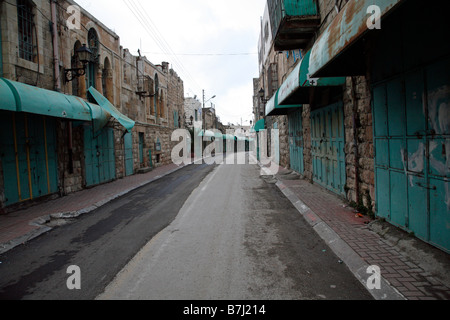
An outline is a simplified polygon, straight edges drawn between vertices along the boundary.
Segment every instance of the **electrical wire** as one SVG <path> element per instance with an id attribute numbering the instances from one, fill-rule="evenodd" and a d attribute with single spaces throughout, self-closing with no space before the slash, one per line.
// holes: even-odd
<path id="1" fill-rule="evenodd" d="M 144 8 L 140 4 L 140 8 L 133 0 L 123 1 L 144 29 L 157 44 L 160 49 L 168 55 L 174 58 L 173 64 L 179 69 L 180 73 L 183 73 L 185 77 L 189 79 L 197 88 L 196 89 L 200 90 L 200 86 L 198 84 L 181 62 L 173 51 L 170 46 L 164 38 L 156 27 L 153 22 Z M 149 24 L 152 23 L 153 27 Z"/>
<path id="2" fill-rule="evenodd" d="M 177 56 L 245 56 L 256 55 L 259 53 L 176 53 Z M 165 55 L 165 53 L 151 52 L 142 52 L 145 54 L 161 55 Z"/>

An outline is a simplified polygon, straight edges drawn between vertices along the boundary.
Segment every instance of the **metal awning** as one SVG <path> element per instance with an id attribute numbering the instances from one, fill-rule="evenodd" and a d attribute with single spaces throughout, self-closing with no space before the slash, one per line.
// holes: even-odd
<path id="1" fill-rule="evenodd" d="M 279 106 L 286 105 L 292 105 L 298 107 L 299 104 L 310 104 L 310 89 L 314 87 L 319 87 L 340 86 L 344 85 L 346 81 L 346 77 L 330 78 L 310 78 L 310 63 L 311 51 L 309 51 L 290 74 L 280 87 L 278 91 L 278 102 Z"/>
<path id="2" fill-rule="evenodd" d="M 113 105 L 109 102 L 109 100 L 100 93 L 94 88 L 90 87 L 88 91 L 94 99 L 99 105 L 101 107 L 106 111 L 112 115 L 120 124 L 126 128 L 128 132 L 131 132 L 133 128 L 135 125 L 135 121 L 131 120 L 131 119 L 124 115 Z"/>
<path id="3" fill-rule="evenodd" d="M 224 140 L 235 140 L 235 136 L 230 134 L 224 134 L 223 137 Z"/>
<path id="4" fill-rule="evenodd" d="M 368 21 L 372 14 L 368 7 L 375 5 L 380 9 L 381 22 L 395 7 L 406 0 L 350 0 L 336 17 L 319 37 L 311 50 L 310 73 L 312 77 L 335 76 L 345 76 L 360 75 L 364 72 L 359 62 L 363 61 L 363 46 L 357 48 L 355 45 L 360 44 L 359 40 L 369 32 Z M 356 52 L 349 53 L 348 59 L 342 59 L 342 55 L 351 49 L 357 49 Z"/>
<path id="5" fill-rule="evenodd" d="M 278 90 L 271 99 L 267 102 L 266 107 L 266 113 L 265 111 L 266 116 L 286 115 L 294 109 L 297 109 L 302 107 L 302 105 L 282 105 L 278 103 L 278 96 L 279 92 Z"/>
<path id="6" fill-rule="evenodd" d="M 265 119 L 262 119 L 257 122 L 256 123 L 254 129 L 255 132 L 259 132 L 263 130 L 265 130 Z"/>
<path id="7" fill-rule="evenodd" d="M 105 111 L 99 106 L 95 104 L 89 103 L 78 97 L 69 95 L 28 85 L 7 79 L 0 78 L 0 110 L 5 110 L 15 112 L 22 112 L 52 117 L 82 121 L 92 121 L 94 125 L 94 129 L 97 131 L 104 127 L 109 120 L 111 115 Z"/>
<path id="8" fill-rule="evenodd" d="M 215 137 L 215 133 L 213 131 L 207 130 L 206 131 L 202 130 L 201 130 L 198 135 L 200 137 L 207 137 L 211 138 Z"/>

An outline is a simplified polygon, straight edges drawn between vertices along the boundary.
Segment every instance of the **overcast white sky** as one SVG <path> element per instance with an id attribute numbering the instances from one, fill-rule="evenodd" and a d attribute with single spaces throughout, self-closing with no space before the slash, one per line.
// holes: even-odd
<path id="1" fill-rule="evenodd" d="M 120 36 L 122 46 L 129 49 L 135 55 L 139 49 L 154 65 L 166 60 L 184 81 L 185 96 L 197 96 L 201 100 L 203 88 L 207 100 L 214 95 L 218 96 L 212 101 L 216 106 L 217 113 L 224 124 L 231 123 L 240 124 L 242 119 L 244 125 L 248 125 L 253 116 L 252 112 L 253 78 L 258 77 L 258 39 L 260 31 L 260 18 L 264 13 L 266 0 L 105 0 L 76 0 L 78 4 L 89 12 Z"/>

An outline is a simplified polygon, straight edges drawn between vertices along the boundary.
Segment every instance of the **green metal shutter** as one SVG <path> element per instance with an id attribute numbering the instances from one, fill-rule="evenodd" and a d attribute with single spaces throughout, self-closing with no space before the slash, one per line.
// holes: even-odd
<path id="1" fill-rule="evenodd" d="M 376 211 L 378 216 L 385 218 L 392 223 L 414 233 L 418 237 L 448 251 L 450 250 L 450 222 L 449 181 L 450 177 L 449 160 L 450 145 L 449 92 L 448 85 L 450 81 L 450 59 L 445 59 L 427 67 L 401 75 L 391 80 L 375 85 L 373 89 L 374 134 L 376 155 L 375 164 L 377 203 Z"/>
<path id="2" fill-rule="evenodd" d="M 37 198 L 58 192 L 57 158 L 56 151 L 56 137 L 55 120 L 47 117 L 21 113 L 5 112 L 1 112 L 0 115 L 0 155 L 2 163 L 4 179 L 5 199 L 5 205 L 9 205 Z"/>
<path id="3" fill-rule="evenodd" d="M 92 131 L 92 127 L 86 127 L 84 134 L 85 166 L 85 172 L 86 186 L 92 186 L 107 182 L 115 179 L 115 162 L 114 139 L 114 130 L 111 128 L 104 128 L 98 136 L 94 138 Z"/>
<path id="4" fill-rule="evenodd" d="M 304 157 L 303 152 L 304 148 L 303 139 L 303 128 L 302 121 L 303 119 L 302 114 L 303 110 L 298 110 L 288 116 L 289 122 L 289 136 L 290 154 L 290 158 L 291 168 L 295 171 L 302 174 L 304 173 Z"/>
<path id="5" fill-rule="evenodd" d="M 311 112 L 311 133 L 312 145 L 313 179 L 317 183 L 340 195 L 345 195 L 346 176 L 345 165 L 345 144 L 344 125 L 343 104 L 340 102 L 324 108 Z"/>

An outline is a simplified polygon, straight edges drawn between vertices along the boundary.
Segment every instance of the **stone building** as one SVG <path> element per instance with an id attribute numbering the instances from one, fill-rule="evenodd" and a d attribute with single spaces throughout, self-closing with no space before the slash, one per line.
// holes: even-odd
<path id="1" fill-rule="evenodd" d="M 194 122 L 202 120 L 201 119 L 201 115 L 202 103 L 195 97 L 186 97 L 185 100 L 185 107 L 184 105 L 186 123 L 187 123 L 186 127 L 190 128 L 194 128 Z"/>
<path id="2" fill-rule="evenodd" d="M 184 126 L 184 93 L 183 82 L 166 61 L 157 66 L 139 55 L 135 56 L 121 46 L 119 36 L 71 0 L 60 1 L 22 0 L 0 1 L 1 30 L 0 36 L 0 210 L 7 212 L 45 198 L 61 196 L 147 170 L 170 162 L 171 149 L 174 144 L 170 140 L 173 129 Z"/>
<path id="3" fill-rule="evenodd" d="M 428 3 L 416 0 L 362 0 L 336 1 L 308 0 L 268 0 L 266 10 L 262 19 L 260 43 L 260 78 L 255 83 L 261 90 L 260 102 L 256 99 L 254 107 L 257 111 L 261 102 L 265 105 L 265 128 L 270 129 L 274 123 L 287 123 L 288 146 L 280 144 L 280 165 L 287 165 L 312 183 L 318 184 L 347 200 L 361 210 L 387 220 L 393 224 L 446 251 L 450 251 L 449 158 L 449 88 L 450 78 L 449 43 L 442 41 L 449 26 L 442 9 L 444 1 Z M 417 39 L 421 39 L 420 50 L 416 50 Z M 434 26 L 429 28 L 419 27 L 425 25 Z"/>

